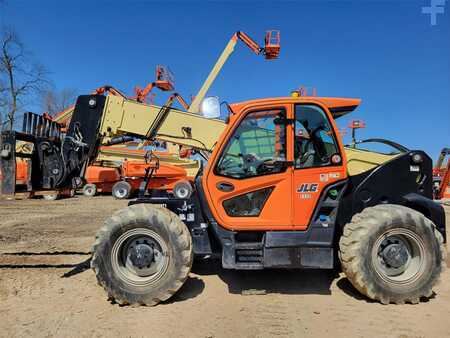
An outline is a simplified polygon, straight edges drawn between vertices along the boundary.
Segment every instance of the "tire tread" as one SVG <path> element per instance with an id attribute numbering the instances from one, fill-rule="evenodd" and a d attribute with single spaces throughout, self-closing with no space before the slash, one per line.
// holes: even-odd
<path id="1" fill-rule="evenodd" d="M 95 241 L 92 248 L 93 255 L 91 261 L 91 267 L 94 271 L 97 278 L 98 283 L 107 291 L 109 299 L 121 305 L 140 305 L 153 306 L 172 297 L 184 283 L 188 277 L 192 265 L 193 259 L 192 240 L 189 231 L 183 222 L 172 212 L 162 207 L 144 204 L 137 204 L 118 211 L 106 220 L 102 228 L 97 232 Z M 176 247 L 182 249 L 180 256 L 182 259 L 182 267 L 178 272 L 177 277 L 171 282 L 169 287 L 164 292 L 160 292 L 156 297 L 142 299 L 135 303 L 130 303 L 118 289 L 111 287 L 110 283 L 105 275 L 100 268 L 100 260 L 102 259 L 98 253 L 98 249 L 104 241 L 108 241 L 112 232 L 124 224 L 138 224 L 138 222 L 149 215 L 156 217 L 163 215 L 169 221 L 168 225 L 173 232 L 178 235 L 174 237 L 177 242 Z"/>

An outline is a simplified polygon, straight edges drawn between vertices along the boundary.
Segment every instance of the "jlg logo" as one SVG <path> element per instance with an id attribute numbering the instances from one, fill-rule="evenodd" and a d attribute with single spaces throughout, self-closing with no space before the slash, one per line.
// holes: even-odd
<path id="1" fill-rule="evenodd" d="M 317 192 L 318 190 L 318 184 L 315 183 L 309 184 L 310 183 L 306 183 L 301 185 L 300 186 L 297 190 L 298 193 L 302 193 Z"/>

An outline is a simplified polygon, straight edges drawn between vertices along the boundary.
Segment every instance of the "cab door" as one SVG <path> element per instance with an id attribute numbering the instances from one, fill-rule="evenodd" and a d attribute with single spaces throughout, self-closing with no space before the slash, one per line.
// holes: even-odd
<path id="1" fill-rule="evenodd" d="M 218 223 L 225 228 L 233 230 L 257 230 L 292 229 L 293 210 L 292 205 L 292 166 L 288 165 L 288 151 L 293 139 L 288 137 L 292 127 L 288 124 L 288 114 L 292 114 L 289 105 L 263 106 L 246 110 L 228 133 L 220 147 L 210 160 L 210 165 L 203 179 L 203 184 L 211 210 Z"/>
<path id="2" fill-rule="evenodd" d="M 342 146 L 334 131 L 337 130 L 333 120 L 326 107 L 314 104 L 296 104 L 293 109 L 294 111 L 294 140 L 293 144 L 294 150 L 293 185 L 293 227 L 298 230 L 303 230 L 307 229 L 320 198 L 325 189 L 332 184 L 346 178 L 346 171 L 343 162 Z M 324 224 L 327 220 L 328 214 L 322 215 Z"/>

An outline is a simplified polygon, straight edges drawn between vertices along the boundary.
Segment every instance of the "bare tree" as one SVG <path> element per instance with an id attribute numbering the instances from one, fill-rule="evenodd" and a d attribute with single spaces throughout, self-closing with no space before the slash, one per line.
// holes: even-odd
<path id="1" fill-rule="evenodd" d="M 5 29 L 1 32 L 0 41 L 0 111 L 4 116 L 9 127 L 12 131 L 17 113 L 21 111 L 26 103 L 43 90 L 48 84 L 47 77 L 48 73 L 43 65 L 35 62 L 30 54 L 25 49 L 19 38 L 12 29 Z"/>
<path id="2" fill-rule="evenodd" d="M 42 102 L 43 110 L 53 116 L 59 112 L 63 111 L 69 107 L 74 104 L 77 97 L 77 90 L 70 88 L 65 88 L 64 90 L 58 91 L 51 89 L 44 91 L 42 95 Z"/>

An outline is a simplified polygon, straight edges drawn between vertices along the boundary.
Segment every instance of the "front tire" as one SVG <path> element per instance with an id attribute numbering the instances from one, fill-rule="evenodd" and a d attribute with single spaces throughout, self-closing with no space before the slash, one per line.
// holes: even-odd
<path id="1" fill-rule="evenodd" d="M 344 273 L 356 289 L 371 299 L 379 301 L 384 304 L 394 303 L 401 304 L 407 302 L 415 304 L 419 302 L 422 297 L 430 297 L 442 271 L 445 267 L 445 250 L 442 236 L 435 228 L 434 224 L 421 213 L 403 206 L 387 204 L 366 208 L 359 214 L 355 215 L 350 223 L 345 226 L 339 244 L 340 248 L 339 255 Z"/>
<path id="2" fill-rule="evenodd" d="M 146 204 L 138 204 L 126 208 L 117 212 L 105 222 L 105 226 L 97 233 L 91 264 L 100 285 L 107 291 L 109 298 L 123 305 L 144 305 L 153 306 L 172 297 L 184 283 L 187 278 L 191 268 L 193 259 L 192 240 L 188 230 L 184 223 L 175 214 L 164 208 Z"/>

